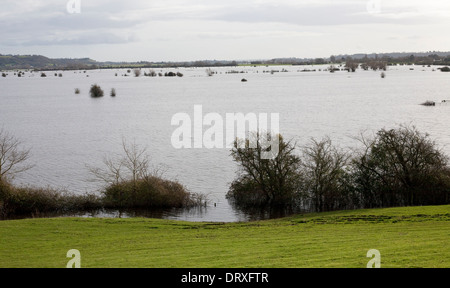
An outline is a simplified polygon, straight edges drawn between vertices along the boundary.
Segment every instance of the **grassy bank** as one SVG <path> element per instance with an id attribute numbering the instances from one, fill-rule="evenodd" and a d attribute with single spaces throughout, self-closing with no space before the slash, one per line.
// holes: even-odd
<path id="1" fill-rule="evenodd" d="M 450 206 L 398 208 L 337 212 L 305 215 L 276 220 L 245 223 L 193 223 L 148 219 L 85 219 L 81 218 L 39 219 L 0 222 L 0 267 L 65 267 L 68 261 L 66 254 L 69 249 L 78 249 L 81 253 L 81 267 L 159 267 L 201 268 L 294 267 L 356 267 L 365 268 L 370 259 L 365 257 L 369 249 L 378 249 L 381 253 L 382 267 L 450 267 Z"/>

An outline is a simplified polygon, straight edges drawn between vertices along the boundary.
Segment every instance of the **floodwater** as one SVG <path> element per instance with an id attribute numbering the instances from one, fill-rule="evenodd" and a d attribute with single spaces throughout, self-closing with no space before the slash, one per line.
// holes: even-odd
<path id="1" fill-rule="evenodd" d="M 102 167 L 102 158 L 121 153 L 123 139 L 147 148 L 153 166 L 164 166 L 165 178 L 178 180 L 191 191 L 207 195 L 210 201 L 209 207 L 187 211 L 175 210 L 147 214 L 137 213 L 100 212 L 94 215 L 81 215 L 87 217 L 125 217 L 144 216 L 193 221 L 215 221 L 222 222 L 247 221 L 253 217 L 232 207 L 225 198 L 229 185 L 234 179 L 237 168 L 230 155 L 229 149 L 175 149 L 171 142 L 174 131 L 180 126 L 171 126 L 172 117 L 178 113 L 187 113 L 194 120 L 194 106 L 202 105 L 202 114 L 217 113 L 225 119 L 227 113 L 278 113 L 280 130 L 285 139 L 293 139 L 300 145 L 306 144 L 312 137 L 320 139 L 328 135 L 340 148 L 355 147 L 354 137 L 365 131 L 370 134 L 382 128 L 396 127 L 401 124 L 415 125 L 420 131 L 429 133 L 450 155 L 450 103 L 440 103 L 450 97 L 450 73 L 442 73 L 434 67 L 389 66 L 385 80 L 380 77 L 380 72 L 358 70 L 356 73 L 319 71 L 327 66 L 294 66 L 272 67 L 236 67 L 212 68 L 217 74 L 208 78 L 204 68 L 156 69 L 156 72 L 181 72 L 185 77 L 135 77 L 123 70 L 64 71 L 46 72 L 47 78 L 41 78 L 39 73 L 28 72 L 20 78 L 8 71 L 8 77 L 0 79 L 0 126 L 14 134 L 32 151 L 30 161 L 35 167 L 15 179 L 16 184 L 62 188 L 75 193 L 96 192 L 102 184 L 94 182 L 86 166 Z M 89 89 L 92 84 L 99 84 L 105 91 L 105 98 L 90 99 Z M 427 100 L 437 101 L 437 105 L 433 107 L 420 106 Z M 118 95 L 113 98 L 108 95 L 113 87 Z M 300 72 L 305 69 L 316 69 L 316 72 Z M 79 95 L 74 94 L 75 87 L 82 91 Z M 279 73 L 263 73 L 271 70 L 279 70 Z M 245 73 L 228 74 L 233 70 Z M 61 78 L 53 73 L 63 73 Z M 249 81 L 241 82 L 242 77 Z"/>

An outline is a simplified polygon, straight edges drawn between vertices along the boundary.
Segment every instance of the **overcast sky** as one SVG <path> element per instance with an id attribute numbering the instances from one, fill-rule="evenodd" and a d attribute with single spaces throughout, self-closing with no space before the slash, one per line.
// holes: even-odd
<path id="1" fill-rule="evenodd" d="M 126 1 L 112 0 L 0 0 L 0 54 L 39 54 L 54 58 L 81 58 L 88 57 L 100 61 L 171 61 L 217 59 L 224 60 L 267 59 L 279 57 L 294 57 L 305 58 L 328 57 L 333 54 L 348 54 L 357 53 L 450 51 L 450 0 L 430 0 L 426 1 L 410 0 L 130 0 Z M 77 11 L 77 1 L 82 9 Z M 74 5 L 67 7 L 69 1 Z"/>

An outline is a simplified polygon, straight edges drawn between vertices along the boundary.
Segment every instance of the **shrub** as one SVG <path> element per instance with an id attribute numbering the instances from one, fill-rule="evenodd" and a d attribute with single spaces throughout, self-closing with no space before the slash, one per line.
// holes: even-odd
<path id="1" fill-rule="evenodd" d="M 142 149 L 136 144 L 129 145 L 123 140 L 122 147 L 125 154 L 118 159 L 104 158 L 105 169 L 94 168 L 90 168 L 90 172 L 94 175 L 96 179 L 106 184 L 103 192 L 103 197 L 104 203 L 107 208 L 177 208 L 199 206 L 204 204 L 205 199 L 202 195 L 190 193 L 178 182 L 166 180 L 159 176 L 157 172 L 150 173 L 149 160 L 146 149 Z"/>
<path id="2" fill-rule="evenodd" d="M 111 92 L 110 93 L 111 98 L 112 97 L 116 97 L 116 92 L 115 88 L 112 88 Z"/>
<path id="3" fill-rule="evenodd" d="M 427 101 L 421 104 L 421 105 L 426 106 L 436 106 L 436 102 L 428 100 Z"/>
<path id="4" fill-rule="evenodd" d="M 3 78 L 7 77 L 7 74 L 6 73 L 2 73 L 2 77 L 5 77 Z"/>
<path id="5" fill-rule="evenodd" d="M 75 88 L 75 94 L 80 94 L 81 92 L 79 88 Z"/>
<path id="6" fill-rule="evenodd" d="M 90 94 L 92 98 L 97 98 L 102 97 L 104 96 L 104 92 L 101 88 L 101 87 L 96 84 L 94 85 L 92 85 L 90 89 Z"/>
<path id="7" fill-rule="evenodd" d="M 165 75 L 165 77 L 175 77 L 178 75 L 174 72 L 166 72 Z"/>
<path id="8" fill-rule="evenodd" d="M 133 70 L 133 72 L 135 76 L 135 77 L 139 77 L 141 74 L 141 70 L 137 68 Z"/>
<path id="9" fill-rule="evenodd" d="M 103 206 L 100 198 L 94 195 L 76 195 L 63 191 L 47 188 L 47 189 L 26 187 L 18 188 L 3 184 L 0 184 L 0 200 L 3 204 L 1 210 L 2 216 L 6 217 L 14 215 L 38 215 L 44 213 L 62 213 L 88 211 L 99 209 Z"/>
<path id="10" fill-rule="evenodd" d="M 192 204 L 190 194 L 182 185 L 177 182 L 165 180 L 157 177 L 150 176 L 136 181 L 126 181 L 111 185 L 103 191 L 105 207 L 110 208 L 178 208 L 187 207 Z"/>
<path id="11" fill-rule="evenodd" d="M 46 74 L 42 72 L 41 75 L 42 78 L 44 78 L 48 76 Z"/>
<path id="12" fill-rule="evenodd" d="M 444 67 L 440 69 L 442 73 L 443 72 L 450 72 L 450 67 L 446 66 L 447 67 Z"/>
<path id="13" fill-rule="evenodd" d="M 9 184 L 4 181 L 0 181 L 0 218 L 6 217 L 8 213 L 7 212 L 7 201 L 10 196 L 12 187 Z"/>
<path id="14" fill-rule="evenodd" d="M 156 77 L 157 75 L 157 74 L 154 70 L 150 70 L 149 73 L 144 73 L 144 76 L 151 77 Z"/>

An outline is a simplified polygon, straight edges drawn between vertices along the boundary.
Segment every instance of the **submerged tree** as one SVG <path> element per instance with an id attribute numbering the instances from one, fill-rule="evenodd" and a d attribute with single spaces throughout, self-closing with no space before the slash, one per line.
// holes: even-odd
<path id="1" fill-rule="evenodd" d="M 233 200 L 239 206 L 281 206 L 283 207 L 294 206 L 299 192 L 300 182 L 300 158 L 294 154 L 295 146 L 290 142 L 285 142 L 281 135 L 268 135 L 268 137 L 262 137 L 258 132 L 250 136 L 254 139 L 239 139 L 235 141 L 234 147 L 231 152 L 234 161 L 238 163 L 240 167 L 237 179 L 233 182 L 227 195 L 228 198 Z M 278 147 L 268 147 L 265 140 L 272 140 L 272 137 L 278 137 L 279 143 Z M 276 148 L 278 148 L 278 152 L 276 157 L 269 159 L 264 154 Z M 253 148 L 251 143 L 255 143 Z"/>
<path id="2" fill-rule="evenodd" d="M 24 172 L 32 168 L 33 166 L 25 163 L 29 158 L 30 150 L 21 148 L 22 142 L 6 131 L 2 128 L 0 131 L 0 182 L 6 182 L 13 179 L 17 174 Z"/>
<path id="3" fill-rule="evenodd" d="M 437 147 L 436 143 L 430 139 L 428 134 L 421 133 L 414 127 L 401 127 L 397 129 L 381 129 L 372 140 L 362 137 L 363 151 L 353 161 L 353 181 L 355 181 L 355 188 L 359 194 L 363 207 L 379 207 L 425 205 L 431 205 L 448 201 L 450 193 L 450 170 L 448 164 L 448 159 Z"/>
<path id="4" fill-rule="evenodd" d="M 311 140 L 311 144 L 303 148 L 302 167 L 302 192 L 304 196 L 308 201 L 315 212 L 329 211 L 347 208 L 352 203 L 348 187 L 348 173 L 346 169 L 349 159 L 349 155 L 333 146 L 330 138 L 326 138 L 320 142 L 314 139 Z"/>
<path id="5" fill-rule="evenodd" d="M 90 89 L 90 94 L 92 98 L 99 98 L 104 96 L 104 92 L 99 85 L 95 84 L 96 85 L 92 85 Z"/>

